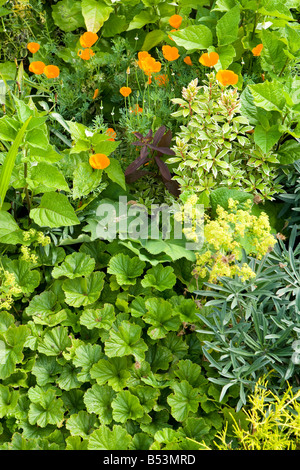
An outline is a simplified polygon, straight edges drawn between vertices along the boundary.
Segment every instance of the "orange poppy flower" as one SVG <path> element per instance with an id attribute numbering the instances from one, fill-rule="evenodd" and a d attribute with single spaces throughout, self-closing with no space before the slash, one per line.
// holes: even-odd
<path id="1" fill-rule="evenodd" d="M 111 141 L 114 141 L 116 137 L 116 133 L 113 128 L 109 128 L 106 130 L 106 134 L 110 136 L 111 137 L 107 140 Z"/>
<path id="2" fill-rule="evenodd" d="M 106 168 L 110 165 L 110 159 L 104 154 L 98 153 L 90 156 L 89 161 L 90 165 L 95 169 L 100 169 L 102 170 Z"/>
<path id="3" fill-rule="evenodd" d="M 263 44 L 258 44 L 257 46 L 252 49 L 252 52 L 254 56 L 260 56 L 261 54 L 261 52 L 263 48 Z"/>
<path id="4" fill-rule="evenodd" d="M 91 50 L 93 49 L 88 48 L 83 50 L 81 49 L 79 49 L 77 54 L 80 58 L 84 60 L 88 60 L 93 56 L 96 54 Z"/>
<path id="5" fill-rule="evenodd" d="M 200 63 L 205 66 L 212 67 L 215 65 L 216 65 L 219 60 L 219 55 L 215 52 L 209 52 L 211 53 L 206 53 L 202 54 L 199 60 Z"/>
<path id="6" fill-rule="evenodd" d="M 188 65 L 192 66 L 193 65 L 191 60 L 190 56 L 186 56 L 184 59 L 184 62 Z"/>
<path id="7" fill-rule="evenodd" d="M 169 61 L 173 61 L 179 58 L 178 48 L 167 45 L 164 45 L 163 47 L 162 45 L 162 50 L 164 58 Z"/>
<path id="8" fill-rule="evenodd" d="M 60 72 L 59 68 L 57 66 L 53 65 L 49 65 L 44 68 L 44 74 L 45 74 L 47 78 L 57 78 L 59 76 Z"/>
<path id="9" fill-rule="evenodd" d="M 98 35 L 96 33 L 90 32 L 85 32 L 80 38 L 80 43 L 82 47 L 87 48 L 93 46 L 98 39 Z"/>
<path id="10" fill-rule="evenodd" d="M 141 108 L 137 103 L 132 110 L 131 106 L 129 109 L 129 112 L 132 113 L 136 114 L 141 113 L 143 112 L 143 108 Z"/>
<path id="11" fill-rule="evenodd" d="M 121 87 L 120 90 L 119 90 L 122 95 L 122 96 L 126 97 L 130 95 L 132 91 L 130 87 Z"/>
<path id="12" fill-rule="evenodd" d="M 40 49 L 40 45 L 38 43 L 34 42 L 30 42 L 29 44 L 28 42 L 27 48 L 30 52 L 34 54 L 35 53 Z"/>
<path id="13" fill-rule="evenodd" d="M 234 71 L 228 70 L 219 70 L 216 75 L 216 79 L 224 86 L 233 85 L 237 84 L 238 80 L 238 75 L 233 72 Z"/>
<path id="14" fill-rule="evenodd" d="M 42 61 L 34 61 L 36 62 L 31 62 L 31 64 L 29 66 L 29 71 L 37 75 L 41 75 L 43 73 L 46 66 Z"/>
<path id="15" fill-rule="evenodd" d="M 158 86 L 166 86 L 166 85 L 169 81 L 169 79 L 167 75 L 166 74 L 163 74 L 159 75 L 155 77 L 155 81 L 157 82 Z"/>
<path id="16" fill-rule="evenodd" d="M 169 24 L 174 28 L 178 29 L 181 25 L 183 19 L 180 15 L 174 14 L 176 15 L 172 15 L 169 19 Z"/>
<path id="17" fill-rule="evenodd" d="M 94 94 L 92 99 L 94 99 L 92 100 L 96 99 L 96 97 L 97 97 L 99 93 L 99 89 L 97 89 L 99 88 L 95 89 Z"/>
<path id="18" fill-rule="evenodd" d="M 161 64 L 160 62 L 155 60 L 149 53 L 145 51 L 142 51 L 138 53 L 138 65 L 141 70 L 143 70 L 146 75 L 151 76 L 152 73 L 156 73 L 160 71 L 161 69 Z"/>

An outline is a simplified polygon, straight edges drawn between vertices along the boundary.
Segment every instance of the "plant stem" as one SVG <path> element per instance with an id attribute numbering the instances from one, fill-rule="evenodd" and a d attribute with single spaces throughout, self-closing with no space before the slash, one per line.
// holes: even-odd
<path id="1" fill-rule="evenodd" d="M 28 184 L 26 184 L 24 188 L 28 210 L 30 212 L 31 205 L 30 201 L 28 188 Z M 24 177 L 26 180 L 28 173 L 28 169 L 27 162 L 25 162 L 24 165 Z"/>
<path id="2" fill-rule="evenodd" d="M 288 56 L 287 58 L 283 66 L 283 67 L 280 72 L 278 76 L 280 77 L 283 73 L 289 61 L 289 60 Z"/>

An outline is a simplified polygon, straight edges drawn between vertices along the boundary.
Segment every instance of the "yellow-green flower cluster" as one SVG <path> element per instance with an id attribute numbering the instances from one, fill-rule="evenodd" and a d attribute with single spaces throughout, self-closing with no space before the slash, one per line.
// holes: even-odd
<path id="1" fill-rule="evenodd" d="M 28 242 L 25 244 L 30 244 L 35 242 L 39 245 L 45 246 L 49 244 L 50 244 L 51 240 L 49 236 L 45 236 L 43 232 L 35 230 L 36 229 L 31 228 L 30 230 L 26 231 L 23 232 L 23 238 L 24 242 Z"/>
<path id="2" fill-rule="evenodd" d="M 0 310 L 8 310 L 12 307 L 13 301 L 13 296 L 16 296 L 22 293 L 22 289 L 20 287 L 16 282 L 16 279 L 14 274 L 0 267 L 0 277 L 1 281 L 0 286 Z"/>
<path id="3" fill-rule="evenodd" d="M 21 259 L 22 259 L 28 262 L 35 263 L 38 261 L 38 257 L 33 253 L 31 251 L 29 247 L 22 245 L 20 249 L 22 254 Z"/>
<path id="4" fill-rule="evenodd" d="M 208 221 L 204 227 L 204 241 L 205 239 L 204 252 L 196 254 L 196 267 L 193 273 L 204 280 L 208 275 L 208 281 L 213 283 L 217 281 L 217 278 L 222 276 L 231 277 L 238 275 L 244 281 L 256 276 L 255 274 L 246 262 L 240 267 L 236 262 L 242 258 L 242 248 L 247 254 L 260 259 L 273 248 L 276 243 L 275 237 L 270 233 L 271 229 L 268 217 L 263 211 L 258 217 L 248 212 L 251 207 L 251 200 L 247 201 L 243 209 L 237 209 L 238 201 L 228 200 L 229 211 L 227 211 L 219 205 L 217 209 L 217 216 L 216 220 Z"/>

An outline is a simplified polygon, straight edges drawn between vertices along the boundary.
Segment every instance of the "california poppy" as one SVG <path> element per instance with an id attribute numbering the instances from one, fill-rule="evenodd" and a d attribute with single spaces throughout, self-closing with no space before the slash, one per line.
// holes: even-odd
<path id="1" fill-rule="evenodd" d="M 46 66 L 42 61 L 34 61 L 36 62 L 31 62 L 29 66 L 29 71 L 37 75 L 39 75 L 43 74 L 44 70 Z"/>
<path id="2" fill-rule="evenodd" d="M 122 95 L 122 96 L 126 97 L 130 95 L 132 91 L 130 87 L 121 87 L 120 90 L 119 90 Z"/>
<path id="3" fill-rule="evenodd" d="M 45 74 L 47 78 L 57 78 L 59 76 L 60 72 L 59 68 L 57 66 L 53 65 L 49 65 L 44 68 L 44 74 Z"/>
<path id="4" fill-rule="evenodd" d="M 143 112 L 143 108 L 142 108 L 137 104 L 136 104 L 133 109 L 130 106 L 129 112 L 132 113 L 136 114 L 141 113 Z"/>
<path id="5" fill-rule="evenodd" d="M 180 15 L 174 14 L 176 15 L 172 15 L 169 19 L 169 23 L 172 27 L 177 29 L 181 26 L 182 20 L 183 19 Z"/>
<path id="6" fill-rule="evenodd" d="M 91 32 L 87 31 L 89 32 L 85 32 L 80 38 L 80 43 L 82 47 L 87 48 L 93 46 L 98 39 L 98 35 L 95 33 Z"/>
<path id="7" fill-rule="evenodd" d="M 163 47 L 162 45 L 162 50 L 164 58 L 169 61 L 173 61 L 177 59 L 178 59 L 179 55 L 178 50 L 176 47 L 173 47 L 168 45 L 164 45 Z"/>
<path id="8" fill-rule="evenodd" d="M 95 169 L 102 169 L 102 170 L 106 168 L 110 165 L 110 159 L 104 154 L 98 153 L 90 156 L 89 161 L 90 165 Z"/>
<path id="9" fill-rule="evenodd" d="M 95 89 L 94 94 L 92 99 L 94 99 L 92 100 L 96 99 L 96 97 L 97 97 L 99 93 L 99 89 L 97 89 L 99 88 Z"/>
<path id="10" fill-rule="evenodd" d="M 260 56 L 261 52 L 263 48 L 263 44 L 258 44 L 257 46 L 252 49 L 252 52 L 254 56 Z"/>
<path id="11" fill-rule="evenodd" d="M 152 73 L 156 73 L 160 71 L 161 69 L 161 64 L 160 62 L 155 60 L 149 53 L 145 51 L 142 51 L 138 53 L 138 65 L 141 70 L 143 70 L 146 75 L 150 77 Z"/>
<path id="12" fill-rule="evenodd" d="M 40 49 L 40 45 L 38 43 L 34 42 L 30 42 L 29 44 L 28 42 L 27 48 L 30 52 L 34 54 L 35 53 Z"/>
<path id="13" fill-rule="evenodd" d="M 110 136 L 111 137 L 107 140 L 111 141 L 114 141 L 116 137 L 116 133 L 113 128 L 109 128 L 106 130 L 106 134 Z"/>
<path id="14" fill-rule="evenodd" d="M 238 75 L 233 72 L 234 71 L 228 70 L 219 70 L 216 75 L 216 79 L 224 86 L 233 85 L 237 84 L 238 80 Z"/>
<path id="15" fill-rule="evenodd" d="M 184 62 L 188 65 L 192 66 L 193 65 L 191 60 L 190 56 L 186 56 L 184 59 Z"/>
<path id="16" fill-rule="evenodd" d="M 83 49 L 78 50 L 78 54 L 77 54 L 80 58 L 84 60 L 89 60 L 92 56 L 96 55 L 95 54 L 92 49 L 88 48 L 87 48 L 82 50 Z"/>
<path id="17" fill-rule="evenodd" d="M 205 66 L 212 67 L 217 64 L 217 63 L 219 60 L 219 55 L 215 52 L 211 51 L 213 52 L 202 54 L 199 60 L 200 63 Z"/>

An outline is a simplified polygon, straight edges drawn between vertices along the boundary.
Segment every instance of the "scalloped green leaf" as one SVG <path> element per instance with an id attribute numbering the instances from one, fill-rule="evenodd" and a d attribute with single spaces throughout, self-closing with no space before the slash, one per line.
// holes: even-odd
<path id="1" fill-rule="evenodd" d="M 65 293 L 65 300 L 68 305 L 75 307 L 85 306 L 94 303 L 98 299 L 100 295 L 104 285 L 104 281 L 105 273 L 97 271 L 98 272 L 93 272 L 90 276 L 86 277 L 82 277 L 78 278 L 65 280 L 62 285 L 62 288 Z"/>
<path id="2" fill-rule="evenodd" d="M 96 380 L 99 385 L 103 385 L 107 383 L 110 386 L 116 391 L 120 391 L 127 386 L 127 381 L 130 377 L 129 365 L 129 359 L 126 357 L 121 357 L 113 358 L 108 359 L 104 358 L 95 363 L 90 370 L 91 378 Z"/>
<path id="3" fill-rule="evenodd" d="M 131 257 L 122 253 L 119 253 L 111 258 L 108 267 L 108 273 L 116 276 L 117 281 L 120 286 L 127 285 L 134 285 L 136 282 L 136 278 L 140 277 L 146 265 L 146 263 L 142 261 L 137 257 Z"/>
<path id="4" fill-rule="evenodd" d="M 144 360 L 145 352 L 148 348 L 146 344 L 142 338 L 141 339 L 142 330 L 141 326 L 131 323 L 127 321 L 123 321 L 119 326 L 117 331 L 111 330 L 109 339 L 105 342 L 105 352 L 108 357 L 119 357 L 133 355 L 138 362 Z"/>
<path id="5" fill-rule="evenodd" d="M 67 255 L 62 264 L 53 268 L 52 273 L 52 277 L 56 279 L 60 277 L 66 277 L 70 279 L 74 279 L 78 277 L 85 276 L 89 276 L 93 271 L 95 267 L 95 260 L 88 255 L 83 253 L 78 252 L 74 252 L 73 254 Z"/>
<path id="6" fill-rule="evenodd" d="M 112 419 L 112 406 L 111 408 L 112 401 L 116 396 L 115 391 L 111 387 L 107 385 L 101 386 L 99 384 L 95 384 L 85 392 L 84 397 L 84 402 L 89 413 L 95 413 L 99 418 L 101 424 L 107 424 L 111 423 Z"/>
<path id="7" fill-rule="evenodd" d="M 127 450 L 131 442 L 132 438 L 128 432 L 122 426 L 118 425 L 114 425 L 112 429 L 111 429 L 105 425 L 101 425 L 98 429 L 93 432 L 89 437 L 88 450 Z"/>
<path id="8" fill-rule="evenodd" d="M 146 288 L 147 287 L 151 287 L 156 289 L 160 291 L 165 291 L 163 290 L 171 289 L 176 283 L 176 277 L 173 270 L 172 266 L 165 266 L 158 264 L 148 270 L 144 278 L 141 282 L 142 286 Z"/>
<path id="9" fill-rule="evenodd" d="M 182 422 L 188 417 L 189 413 L 196 413 L 198 409 L 200 400 L 199 394 L 198 390 L 193 388 L 185 379 L 181 383 L 177 383 L 171 386 L 174 392 L 174 393 L 167 397 L 167 401 L 171 408 L 171 414 L 177 421 Z"/>
<path id="10" fill-rule="evenodd" d="M 124 423 L 129 420 L 136 420 L 140 418 L 144 415 L 144 410 L 138 398 L 127 390 L 121 390 L 117 395 L 112 402 L 113 416 L 114 421 Z"/>

